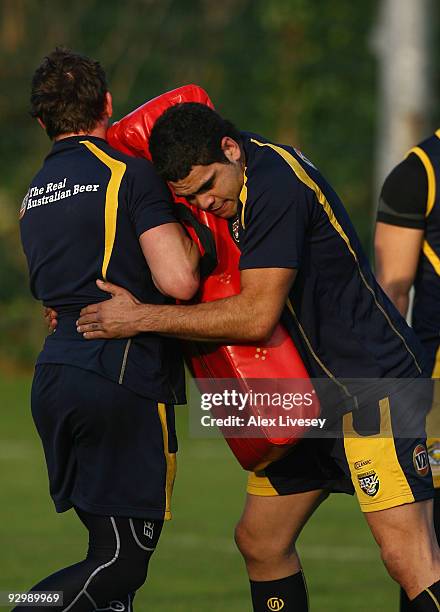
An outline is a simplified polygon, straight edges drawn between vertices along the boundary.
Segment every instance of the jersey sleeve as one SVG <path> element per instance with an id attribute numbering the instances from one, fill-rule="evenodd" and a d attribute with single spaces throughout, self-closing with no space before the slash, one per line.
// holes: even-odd
<path id="1" fill-rule="evenodd" d="M 424 229 L 428 190 L 428 179 L 422 161 L 412 152 L 408 157 L 395 167 L 385 180 L 380 196 L 377 216 L 377 220 L 387 224 L 417 229 Z"/>
<path id="2" fill-rule="evenodd" d="M 145 231 L 164 224 L 178 222 L 173 211 L 172 196 L 165 182 L 158 176 L 151 163 L 146 160 L 136 160 L 136 164 L 131 169 L 129 177 L 130 184 L 129 184 L 127 204 L 129 214 L 135 229 L 138 239 Z"/>
<path id="3" fill-rule="evenodd" d="M 240 241 L 241 255 L 239 267 L 241 270 L 259 268 L 296 268 L 300 266 L 305 235 L 309 224 L 309 195 L 305 186 L 291 178 L 276 177 L 267 185 L 256 192 L 248 187 L 248 198 L 242 214 L 244 227 Z"/>

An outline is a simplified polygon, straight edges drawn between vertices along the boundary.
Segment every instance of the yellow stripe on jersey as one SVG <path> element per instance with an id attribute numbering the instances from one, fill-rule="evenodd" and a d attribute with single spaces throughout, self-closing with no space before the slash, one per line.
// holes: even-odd
<path id="1" fill-rule="evenodd" d="M 106 280 L 107 271 L 114 245 L 116 233 L 119 188 L 126 169 L 126 164 L 109 156 L 93 143 L 89 141 L 85 140 L 80 142 L 86 146 L 96 157 L 110 169 L 111 175 L 107 188 L 106 194 L 105 213 L 105 243 L 102 270 L 102 278 Z"/>
<path id="2" fill-rule="evenodd" d="M 355 432 L 353 424 L 353 414 L 349 413 L 343 416 L 344 446 L 345 452 L 353 483 L 361 508 L 363 512 L 372 512 L 416 501 L 398 459 L 394 441 L 391 420 L 389 398 L 385 398 L 379 401 L 380 413 L 380 432 L 374 435 L 362 436 Z M 362 488 L 360 482 L 361 478 L 377 478 L 377 491 L 371 498 Z"/>
<path id="3" fill-rule="evenodd" d="M 243 179 L 244 179 L 243 185 L 239 196 L 239 200 L 241 201 L 242 205 L 241 220 L 241 224 L 244 230 L 245 226 L 245 222 L 244 220 L 245 212 L 245 208 L 247 200 L 247 177 L 246 172 L 247 168 L 245 168 L 244 171 L 244 175 Z"/>
<path id="4" fill-rule="evenodd" d="M 436 274 L 440 276 L 440 259 L 426 240 L 423 243 L 423 252 L 433 267 L 436 273 Z"/>
<path id="5" fill-rule="evenodd" d="M 436 194 L 436 185 L 435 174 L 434 169 L 430 160 L 427 154 L 419 147 L 414 147 L 409 151 L 407 155 L 413 153 L 419 157 L 425 168 L 427 174 L 428 186 L 427 204 L 425 216 L 428 217 L 431 212 L 435 202 Z"/>
<path id="6" fill-rule="evenodd" d="M 302 182 L 314 192 L 318 201 L 321 205 L 326 213 L 331 224 L 343 240 L 354 259 L 358 269 L 359 274 L 366 288 L 370 292 L 377 307 L 383 315 L 391 328 L 400 339 L 408 352 L 412 357 L 416 366 L 421 374 L 422 370 L 414 354 L 410 349 L 406 341 L 393 324 L 389 316 L 377 300 L 374 290 L 368 283 L 365 277 L 361 267 L 356 253 L 352 247 L 349 239 L 335 216 L 330 204 L 320 188 L 307 173 L 295 157 L 283 148 L 271 143 L 263 143 L 251 138 L 251 142 L 261 147 L 268 147 L 272 149 L 282 157 L 290 167 L 300 181 Z"/>
<path id="7" fill-rule="evenodd" d="M 166 413 L 166 406 L 162 403 L 158 403 L 158 411 L 162 429 L 164 451 L 166 463 L 166 479 L 165 490 L 166 500 L 164 520 L 169 520 L 172 518 L 171 511 L 171 499 L 176 473 L 176 453 L 170 453 L 168 449 L 168 431 Z"/>

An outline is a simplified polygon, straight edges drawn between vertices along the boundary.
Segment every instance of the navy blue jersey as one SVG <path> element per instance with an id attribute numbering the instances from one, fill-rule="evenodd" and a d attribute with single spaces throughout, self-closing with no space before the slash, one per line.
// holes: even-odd
<path id="1" fill-rule="evenodd" d="M 88 304 L 108 299 L 109 295 L 98 289 L 94 280 L 101 278 L 125 287 L 141 301 L 162 305 L 168 301 L 156 288 L 139 243 L 139 238 L 143 232 L 160 225 L 175 221 L 169 191 L 148 160 L 131 158 L 111 148 L 103 139 L 87 136 L 74 136 L 55 142 L 41 169 L 32 181 L 21 208 L 21 237 L 29 268 L 31 291 L 36 298 L 59 312 L 59 323 L 56 333 L 47 338 L 37 363 L 57 363 L 73 365 L 94 371 L 122 384 L 136 392 L 161 402 L 175 403 L 184 401 L 183 365 L 177 341 L 152 334 L 141 334 L 132 339 L 85 340 L 76 331 L 75 323 L 81 308 Z"/>
<path id="2" fill-rule="evenodd" d="M 379 221 L 393 225 L 416 228 L 424 230 L 424 237 L 414 284 L 415 291 L 412 312 L 412 325 L 428 354 L 429 368 L 435 378 L 440 375 L 440 249 L 440 196 L 438 188 L 440 184 L 440 129 L 409 151 L 407 156 L 388 176 L 382 189 L 378 213 L 377 217 Z"/>
<path id="3" fill-rule="evenodd" d="M 299 151 L 289 146 L 273 144 L 257 135 L 243 134 L 246 163 L 245 180 L 241 195 L 239 242 L 241 252 L 240 269 L 263 268 L 296 268 L 297 274 L 281 319 L 297 344 L 311 377 L 332 379 L 349 397 L 363 392 L 354 382 L 341 385 L 340 379 L 374 379 L 418 376 L 424 369 L 423 354 L 415 336 L 376 282 L 355 231 L 339 198 L 312 163 Z"/>

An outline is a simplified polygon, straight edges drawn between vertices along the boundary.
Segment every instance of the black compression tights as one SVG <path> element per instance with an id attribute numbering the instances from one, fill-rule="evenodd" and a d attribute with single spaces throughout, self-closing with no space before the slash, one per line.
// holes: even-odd
<path id="1" fill-rule="evenodd" d="M 49 608 L 37 606 L 18 606 L 13 609 L 19 612 L 47 612 L 48 608 L 61 612 L 92 612 L 96 610 L 104 610 L 122 612 L 132 612 L 132 602 L 135 591 L 146 581 L 148 563 L 159 537 L 163 525 L 162 521 L 98 516 L 76 509 L 77 514 L 89 532 L 89 546 L 87 556 L 83 561 L 63 569 L 49 576 L 33 587 L 31 591 L 63 591 L 63 605 Z"/>

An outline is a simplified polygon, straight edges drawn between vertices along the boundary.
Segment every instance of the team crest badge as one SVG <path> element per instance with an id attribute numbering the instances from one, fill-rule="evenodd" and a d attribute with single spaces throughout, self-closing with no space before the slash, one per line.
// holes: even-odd
<path id="1" fill-rule="evenodd" d="M 317 170 L 316 166 L 298 149 L 296 148 L 294 148 L 295 151 L 298 156 L 307 164 L 316 170 Z"/>
<path id="2" fill-rule="evenodd" d="M 374 470 L 370 470 L 357 476 L 360 488 L 367 496 L 374 497 L 378 493 L 380 485 L 379 477 Z"/>
<path id="3" fill-rule="evenodd" d="M 240 221 L 238 217 L 232 221 L 231 226 L 231 230 L 232 236 L 234 240 L 237 244 L 240 242 L 239 235 L 240 225 Z"/>
<path id="4" fill-rule="evenodd" d="M 21 220 L 23 217 L 27 209 L 27 207 L 29 196 L 29 191 L 28 191 L 23 199 L 20 209 L 19 214 L 19 219 Z"/>
<path id="5" fill-rule="evenodd" d="M 423 444 L 419 444 L 414 448 L 413 455 L 413 461 L 414 467 L 418 474 L 423 477 L 427 475 L 429 471 L 429 464 L 428 453 L 425 446 Z"/>
<path id="6" fill-rule="evenodd" d="M 281 611 L 284 607 L 284 602 L 281 598 L 275 597 L 271 597 L 271 598 L 267 600 L 267 608 L 272 612 L 277 612 Z"/>

